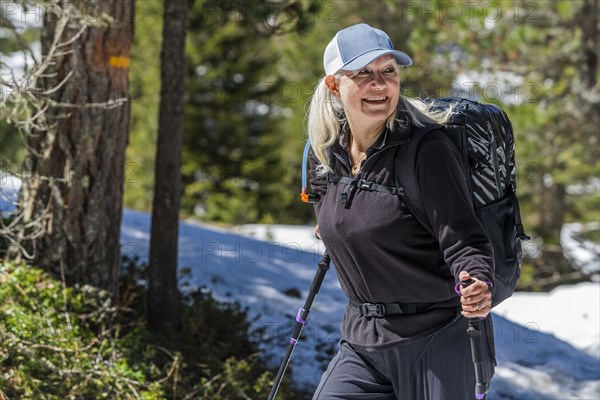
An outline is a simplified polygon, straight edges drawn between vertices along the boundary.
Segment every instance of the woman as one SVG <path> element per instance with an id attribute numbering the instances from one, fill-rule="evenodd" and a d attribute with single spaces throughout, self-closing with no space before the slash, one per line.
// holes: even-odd
<path id="1" fill-rule="evenodd" d="M 315 206 L 318 224 L 316 232 L 322 239 L 333 262 L 342 287 L 350 302 L 343 319 L 339 350 L 323 375 L 313 399 L 473 399 L 475 382 L 469 339 L 466 333 L 467 318 L 484 318 L 484 334 L 491 329 L 490 311 L 494 278 L 492 249 L 484 230 L 473 211 L 458 152 L 446 136 L 436 128 L 443 117 L 428 112 L 422 103 L 400 96 L 399 66 L 409 66 L 412 62 L 408 55 L 394 49 L 387 33 L 364 24 L 359 24 L 339 31 L 324 52 L 325 76 L 316 87 L 308 115 L 308 132 L 311 143 L 311 187 L 321 197 Z M 395 176 L 400 173 L 415 173 L 435 236 L 431 235 L 410 213 L 398 196 L 345 184 L 342 177 L 357 178 L 387 186 L 396 186 Z M 397 151 L 411 135 L 423 129 L 430 131 L 419 144 L 416 166 L 407 166 L 405 171 L 397 171 Z M 483 340 L 485 368 L 488 382 L 494 371 L 493 343 Z M 460 281 L 474 282 L 461 290 Z"/>

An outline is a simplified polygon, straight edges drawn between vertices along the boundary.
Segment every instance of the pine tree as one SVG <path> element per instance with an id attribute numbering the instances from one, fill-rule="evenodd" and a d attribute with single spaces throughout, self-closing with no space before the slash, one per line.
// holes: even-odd
<path id="1" fill-rule="evenodd" d="M 155 185 L 152 218 L 149 267 L 148 314 L 148 325 L 153 331 L 173 335 L 178 330 L 179 320 L 179 294 L 177 276 L 179 213 L 181 194 L 181 158 L 183 131 L 185 48 L 187 13 L 187 0 L 171 0 L 165 4 L 164 17 L 163 39 L 161 57 L 161 85 L 159 127 L 155 169 Z"/>
<path id="2" fill-rule="evenodd" d="M 278 55 L 273 46 L 280 40 L 287 40 L 287 34 L 302 27 L 302 21 L 308 17 L 289 4 L 264 1 L 247 3 L 231 2 L 197 2 L 190 12 L 189 58 L 184 156 L 185 189 L 184 210 L 188 213 L 195 211 L 205 219 L 231 223 L 266 221 L 287 217 L 281 205 L 289 194 L 283 183 L 290 172 L 282 161 L 282 151 L 287 145 L 280 123 L 284 110 L 276 103 L 283 90 L 283 78 L 278 72 Z M 281 22 L 282 26 L 277 26 L 277 16 L 288 12 Z"/>
<path id="3" fill-rule="evenodd" d="M 40 94 L 49 96 L 47 109 L 44 114 L 47 130 L 31 132 L 27 139 L 27 171 L 21 191 L 22 200 L 20 204 L 23 220 L 21 238 L 35 235 L 22 243 L 35 264 L 64 277 L 68 283 L 90 284 L 105 289 L 117 299 L 121 253 L 119 239 L 121 220 L 125 154 L 129 125 L 129 59 L 133 37 L 135 1 L 100 0 L 74 4 L 62 1 L 45 9 L 42 33 L 42 54 L 46 55 L 58 49 L 52 64 L 39 82 Z"/>

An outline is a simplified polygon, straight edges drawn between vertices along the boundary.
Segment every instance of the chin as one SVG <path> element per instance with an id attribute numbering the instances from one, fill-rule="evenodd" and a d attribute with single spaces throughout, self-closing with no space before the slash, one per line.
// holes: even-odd
<path id="1" fill-rule="evenodd" d="M 384 110 L 376 111 L 370 110 L 368 111 L 364 111 L 363 114 L 363 118 L 374 120 L 377 120 L 385 122 L 395 111 L 396 110 Z"/>

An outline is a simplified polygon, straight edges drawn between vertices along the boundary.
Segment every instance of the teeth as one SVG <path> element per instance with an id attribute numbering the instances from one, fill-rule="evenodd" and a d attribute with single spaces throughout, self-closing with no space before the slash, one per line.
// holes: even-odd
<path id="1" fill-rule="evenodd" d="M 386 97 L 379 97 L 377 98 L 368 98 L 365 100 L 370 101 L 382 101 L 386 99 Z"/>

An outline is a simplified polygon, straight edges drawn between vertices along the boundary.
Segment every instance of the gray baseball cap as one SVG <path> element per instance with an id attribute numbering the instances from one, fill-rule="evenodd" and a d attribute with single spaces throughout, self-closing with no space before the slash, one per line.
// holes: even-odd
<path id="1" fill-rule="evenodd" d="M 363 68 L 374 60 L 384 55 L 390 54 L 395 57 L 397 64 L 408 66 L 412 64 L 411 58 L 403 52 L 394 49 L 392 42 L 388 35 L 383 31 L 363 23 L 348 27 L 339 31 L 326 47 L 324 54 L 324 67 L 326 75 L 333 75 L 341 70 L 353 71 Z"/>

